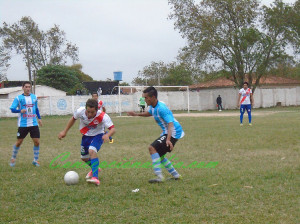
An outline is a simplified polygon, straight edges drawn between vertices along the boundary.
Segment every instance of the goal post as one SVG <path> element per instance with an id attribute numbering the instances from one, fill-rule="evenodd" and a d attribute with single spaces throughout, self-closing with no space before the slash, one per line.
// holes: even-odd
<path id="1" fill-rule="evenodd" d="M 172 93 L 178 92 L 182 92 L 186 91 L 186 98 L 185 95 L 183 101 L 187 101 L 183 103 L 187 105 L 186 106 L 184 109 L 187 110 L 188 113 L 190 113 L 190 93 L 189 86 L 152 86 L 156 88 L 159 93 L 168 92 L 174 92 Z M 122 116 L 122 102 L 121 96 L 124 95 L 131 95 L 136 93 L 137 92 L 141 92 L 149 86 L 117 86 L 113 87 L 118 89 L 118 111 L 120 116 Z M 172 96 L 168 96 L 168 100 L 170 98 L 171 103 L 172 101 L 176 101 L 175 96 L 172 99 Z M 160 95 L 158 95 L 158 99 L 160 100 Z M 172 110 L 175 110 L 171 108 L 169 108 Z"/>

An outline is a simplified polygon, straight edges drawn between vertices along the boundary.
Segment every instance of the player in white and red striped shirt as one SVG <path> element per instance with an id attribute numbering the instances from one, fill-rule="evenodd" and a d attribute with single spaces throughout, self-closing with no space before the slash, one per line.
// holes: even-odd
<path id="1" fill-rule="evenodd" d="M 92 93 L 92 98 L 96 100 L 97 100 L 98 104 L 98 110 L 105 112 L 106 112 L 106 108 L 104 106 L 103 101 L 98 99 L 98 97 L 99 97 L 97 92 L 93 92 L 95 93 Z M 114 141 L 112 137 L 110 137 L 109 140 L 110 140 L 109 143 L 113 143 Z"/>
<path id="2" fill-rule="evenodd" d="M 101 184 L 98 178 L 99 166 L 99 161 L 97 153 L 100 149 L 104 141 L 109 141 L 109 137 L 115 133 L 115 129 L 110 117 L 104 112 L 98 110 L 98 102 L 94 99 L 88 99 L 85 107 L 81 107 L 77 110 L 75 112 L 71 119 L 68 122 L 65 129 L 59 133 L 58 137 L 60 140 L 66 136 L 68 131 L 74 124 L 77 119 L 80 119 L 80 124 L 79 128 L 82 135 L 81 150 L 81 159 L 85 162 L 91 167 L 92 171 L 89 172 L 86 177 L 88 183 L 89 182 L 97 185 Z M 109 129 L 109 133 L 104 133 L 105 127 Z"/>

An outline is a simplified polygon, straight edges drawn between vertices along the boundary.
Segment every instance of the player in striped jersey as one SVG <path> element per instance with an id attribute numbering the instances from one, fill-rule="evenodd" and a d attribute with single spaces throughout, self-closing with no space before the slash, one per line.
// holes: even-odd
<path id="1" fill-rule="evenodd" d="M 81 159 L 85 162 L 90 166 L 92 170 L 86 175 L 87 182 L 92 183 L 98 186 L 100 183 L 98 176 L 98 172 L 100 171 L 99 165 L 99 161 L 97 153 L 100 149 L 103 142 L 109 141 L 109 137 L 115 133 L 115 129 L 113 124 L 109 116 L 104 112 L 98 110 L 98 102 L 94 99 L 88 99 L 85 107 L 81 107 L 77 110 L 75 112 L 71 119 L 68 122 L 65 129 L 59 133 L 58 137 L 60 140 L 66 136 L 68 131 L 74 124 L 78 118 L 80 122 L 79 128 L 82 135 L 81 150 Z M 109 129 L 108 133 L 104 134 L 105 127 Z"/>
<path id="2" fill-rule="evenodd" d="M 16 158 L 21 145 L 24 139 L 29 132 L 34 144 L 33 150 L 34 158 L 32 164 L 35 166 L 40 166 L 38 160 L 39 156 L 40 142 L 40 133 L 38 125 L 42 126 L 42 123 L 38 108 L 36 95 L 31 93 L 31 84 L 28 80 L 22 84 L 22 88 L 24 92 L 23 94 L 17 96 L 14 100 L 10 108 L 13 113 L 18 113 L 18 124 L 17 141 L 13 147 L 12 158 L 11 156 L 10 166 L 14 167 L 16 162 Z"/>
<path id="3" fill-rule="evenodd" d="M 97 92 L 93 92 L 95 93 L 92 93 L 92 98 L 96 100 L 97 100 L 98 104 L 98 110 L 105 112 L 106 112 L 106 108 L 104 106 L 103 101 L 98 99 L 98 97 L 99 97 Z M 110 139 L 109 143 L 113 143 L 114 141 L 112 137 L 110 135 L 109 141 Z"/>
<path id="4" fill-rule="evenodd" d="M 146 117 L 153 116 L 155 120 L 162 130 L 160 137 L 155 140 L 149 147 L 149 150 L 153 165 L 154 171 L 157 177 L 148 181 L 151 183 L 163 182 L 164 180 L 161 169 L 161 164 L 163 164 L 168 171 L 173 177 L 172 179 L 178 180 L 182 178 L 175 169 L 170 161 L 165 157 L 166 153 L 172 151 L 176 142 L 184 136 L 184 132 L 179 122 L 174 118 L 172 113 L 170 109 L 162 102 L 157 100 L 157 90 L 153 87 L 147 87 L 143 92 L 143 96 L 146 102 L 149 107 L 149 111 L 139 113 L 133 112 L 128 112 L 128 116 L 139 116 Z"/>
<path id="5" fill-rule="evenodd" d="M 244 82 L 243 84 L 243 88 L 239 90 L 238 101 L 238 106 L 240 109 L 240 126 L 243 126 L 243 117 L 245 110 L 247 111 L 248 115 L 249 124 L 250 126 L 252 125 L 251 106 L 253 106 L 254 102 L 253 96 L 252 94 L 252 90 L 249 88 L 247 87 L 249 86 L 248 82 Z"/>

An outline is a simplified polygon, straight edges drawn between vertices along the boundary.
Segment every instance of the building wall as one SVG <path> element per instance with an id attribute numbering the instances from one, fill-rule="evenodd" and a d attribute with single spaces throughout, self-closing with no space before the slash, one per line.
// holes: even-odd
<path id="1" fill-rule="evenodd" d="M 189 97 L 189 102 L 190 110 L 195 110 L 199 111 L 216 109 L 216 98 L 221 95 L 224 109 L 234 109 L 237 107 L 238 97 L 238 89 L 230 88 L 222 88 L 218 89 L 205 89 L 198 92 L 190 92 Z M 300 86 L 296 87 L 288 87 L 266 88 L 257 88 L 254 94 L 254 102 L 255 100 L 254 108 L 275 106 L 280 102 L 282 106 L 300 106 Z M 78 108 L 85 105 L 86 100 L 90 98 L 90 96 L 52 96 L 50 97 L 40 98 L 38 102 L 39 108 L 41 115 L 64 115 L 71 114 Z M 108 113 L 116 113 L 130 111 L 138 111 L 139 99 L 143 93 L 137 92 L 131 95 L 121 95 L 120 97 L 117 95 L 105 95 L 101 96 L 101 100 L 103 101 Z M 167 104 L 171 110 L 187 110 L 188 106 L 188 92 L 159 92 L 158 95 L 159 100 Z M 13 100 L 14 99 L 0 99 L 0 117 L 13 117 L 18 115 L 10 112 L 9 108 Z"/>

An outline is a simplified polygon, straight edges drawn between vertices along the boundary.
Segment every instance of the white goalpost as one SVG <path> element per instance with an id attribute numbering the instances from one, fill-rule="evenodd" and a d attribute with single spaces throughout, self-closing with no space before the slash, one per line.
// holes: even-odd
<path id="1" fill-rule="evenodd" d="M 137 91 L 141 92 L 149 86 L 116 86 L 112 89 L 117 88 L 118 88 L 118 111 L 120 116 L 122 116 L 122 109 L 121 94 L 122 96 L 121 90 L 124 89 L 130 89 L 130 94 L 131 94 L 135 93 L 132 91 Z M 184 91 L 183 90 L 187 92 L 187 112 L 190 113 L 190 95 L 189 86 L 152 86 L 155 87 L 158 91 L 159 92 L 166 92 L 165 90 L 163 91 L 158 90 L 162 88 L 164 89 L 173 88 L 171 89 L 177 88 L 179 92 L 180 91 Z"/>

